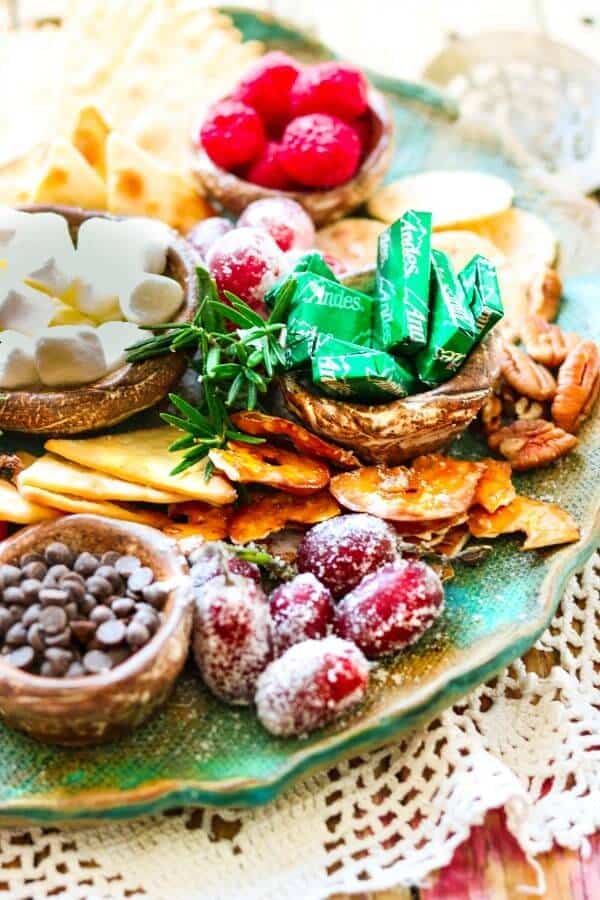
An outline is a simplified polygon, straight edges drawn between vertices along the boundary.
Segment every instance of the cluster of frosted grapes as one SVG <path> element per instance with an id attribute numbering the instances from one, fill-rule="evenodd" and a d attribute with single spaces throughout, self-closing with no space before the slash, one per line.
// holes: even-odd
<path id="1" fill-rule="evenodd" d="M 399 650 L 416 641 L 441 613 L 445 596 L 439 577 L 427 564 L 402 558 L 396 550 L 397 540 L 392 527 L 371 515 L 345 515 L 314 526 L 303 538 L 296 556 L 300 573 L 267 596 L 261 584 L 260 570 L 253 564 L 237 559 L 225 545 L 205 544 L 190 553 L 191 574 L 196 594 L 195 659 L 206 684 L 217 697 L 237 705 L 255 703 L 259 719 L 267 730 L 279 736 L 303 735 L 327 724 L 362 700 L 368 685 L 370 661 Z"/>
<path id="2" fill-rule="evenodd" d="M 291 269 L 299 256 L 315 246 L 315 230 L 311 219 L 300 204 L 289 198 L 273 197 L 255 201 L 246 208 L 236 224 L 226 218 L 212 217 L 199 222 L 187 235 L 187 239 L 197 252 L 214 278 L 222 296 L 228 291 L 241 298 L 265 318 L 267 313 L 263 298 L 266 292 Z M 343 274 L 344 270 L 340 262 L 326 254 L 326 260 L 336 274 Z"/>

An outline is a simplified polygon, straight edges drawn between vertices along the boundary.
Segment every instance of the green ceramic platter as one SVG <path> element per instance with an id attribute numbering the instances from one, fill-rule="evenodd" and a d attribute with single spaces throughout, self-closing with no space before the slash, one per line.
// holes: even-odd
<path id="1" fill-rule="evenodd" d="M 45 822 L 123 818 L 185 804 L 254 805 L 269 801 L 300 775 L 335 762 L 343 755 L 392 740 L 452 703 L 527 650 L 549 623 L 571 574 L 580 567 L 600 541 L 597 486 L 600 467 L 600 429 L 597 418 L 582 430 L 579 448 L 555 467 L 515 479 L 521 492 L 556 501 L 571 511 L 582 527 L 581 542 L 555 551 L 521 553 L 519 538 L 499 538 L 490 557 L 475 568 L 457 566 L 457 575 L 447 586 L 447 610 L 432 632 L 380 672 L 366 703 L 355 715 L 304 740 L 274 739 L 260 727 L 252 710 L 228 708 L 207 694 L 192 669 L 185 673 L 165 709 L 126 740 L 92 749 L 75 751 L 44 746 L 0 726 L 0 815 L 5 820 Z M 395 116 L 397 153 L 389 177 L 429 168 L 476 168 L 505 176 L 515 187 L 517 203 L 540 213 L 556 230 L 561 240 L 561 264 L 567 287 L 560 320 L 567 328 L 600 338 L 600 264 L 596 259 L 600 233 L 598 214 L 591 203 L 573 198 L 563 187 L 537 175 L 515 149 L 480 125 L 452 120 L 452 107 L 430 89 L 387 80 L 382 85 Z M 272 46 L 283 46 L 305 56 L 323 55 L 326 51 L 290 27 L 247 11 L 235 13 L 236 22 L 247 37 L 259 37 Z M 467 457 L 485 452 L 475 435 L 467 434 L 452 450 Z"/>

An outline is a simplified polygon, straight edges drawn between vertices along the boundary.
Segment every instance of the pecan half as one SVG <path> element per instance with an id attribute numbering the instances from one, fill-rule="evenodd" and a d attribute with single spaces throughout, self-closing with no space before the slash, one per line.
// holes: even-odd
<path id="1" fill-rule="evenodd" d="M 502 428 L 489 436 L 488 441 L 490 447 L 498 451 L 510 461 L 514 470 L 522 471 L 546 465 L 565 455 L 578 443 L 577 438 L 548 421 L 538 419 L 536 420 L 520 420 Z"/>
<path id="2" fill-rule="evenodd" d="M 552 368 L 560 366 L 573 348 L 580 342 L 581 338 L 573 332 L 565 332 L 558 325 L 546 321 L 542 316 L 533 315 L 523 324 L 522 337 L 527 352 L 535 361 Z"/>
<path id="3" fill-rule="evenodd" d="M 534 361 L 523 351 L 511 345 L 504 345 L 501 366 L 501 372 L 506 382 L 520 394 L 534 400 L 543 401 L 551 399 L 556 391 L 556 383 L 554 378 L 548 370 Z"/>
<path id="4" fill-rule="evenodd" d="M 557 271 L 550 267 L 545 267 L 530 282 L 528 290 L 529 313 L 538 315 L 548 321 L 553 321 L 558 313 L 562 291 L 562 281 Z"/>
<path id="5" fill-rule="evenodd" d="M 502 412 L 503 408 L 501 398 L 495 394 L 491 394 L 485 400 L 481 409 L 481 420 L 484 433 L 488 435 L 496 431 L 501 427 L 502 421 Z"/>
<path id="6" fill-rule="evenodd" d="M 531 400 L 526 397 L 520 397 L 515 404 L 515 414 L 519 420 L 530 420 L 541 419 L 544 414 L 544 408 L 540 402 Z"/>
<path id="7" fill-rule="evenodd" d="M 551 410 L 553 419 L 558 426 L 568 432 L 576 433 L 585 419 L 591 411 L 600 390 L 600 352 L 595 342 L 588 340 L 579 343 L 567 356 L 558 373 L 557 388 Z"/>

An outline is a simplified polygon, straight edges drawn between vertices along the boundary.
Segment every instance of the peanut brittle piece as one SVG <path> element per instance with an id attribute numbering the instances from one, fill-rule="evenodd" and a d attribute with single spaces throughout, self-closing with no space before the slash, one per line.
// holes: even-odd
<path id="1" fill-rule="evenodd" d="M 512 483 L 511 477 L 512 471 L 510 463 L 491 459 L 484 459 L 485 469 L 477 485 L 474 498 L 474 503 L 483 507 L 487 511 L 491 513 L 495 511 L 500 507 L 509 504 L 516 496 L 516 491 Z"/>
<path id="2" fill-rule="evenodd" d="M 331 480 L 330 489 L 335 498 L 345 507 L 354 511 L 367 512 L 384 519 L 403 522 L 443 519 L 465 512 L 471 505 L 479 479 L 484 470 L 483 463 L 465 461 L 434 454 L 416 458 L 411 469 L 402 466 L 387 468 L 381 466 L 367 467 L 334 476 Z"/>
<path id="3" fill-rule="evenodd" d="M 556 392 L 556 381 L 550 372 L 544 367 L 537 363 L 526 353 L 510 344 L 506 344 L 503 349 L 501 365 L 501 372 L 506 382 L 520 394 L 538 401 L 550 400 Z"/>
<path id="4" fill-rule="evenodd" d="M 557 390 L 552 406 L 552 416 L 557 426 L 571 433 L 576 433 L 591 411 L 600 391 L 600 351 L 594 341 L 588 340 L 581 342 L 571 350 L 561 367 L 558 374 Z"/>
<path id="5" fill-rule="evenodd" d="M 230 440 L 224 450 L 219 449 L 211 450 L 209 454 L 210 459 L 217 470 L 225 474 L 233 482 L 262 484 L 297 495 L 311 494 L 323 489 L 329 483 L 329 469 L 325 464 L 317 460 L 311 459 L 269 444 L 251 445 Z"/>
<path id="6" fill-rule="evenodd" d="M 478 538 L 491 538 L 504 534 L 523 531 L 527 538 L 521 549 L 525 550 L 536 549 L 576 541 L 579 537 L 579 530 L 571 515 L 555 503 L 537 500 L 523 496 L 517 496 L 512 502 L 493 513 L 489 513 L 480 508 L 474 509 L 469 516 L 469 528 L 472 535 Z"/>
<path id="7" fill-rule="evenodd" d="M 171 504 L 169 508 L 169 516 L 173 521 L 162 530 L 171 536 L 178 537 L 198 535 L 207 540 L 221 540 L 228 536 L 230 520 L 234 509 L 233 505 L 221 507 L 216 507 L 197 501 L 186 501 L 181 503 Z M 181 518 L 185 522 L 177 521 Z"/>
<path id="8" fill-rule="evenodd" d="M 467 524 L 461 524 L 450 529 L 440 542 L 435 545 L 435 552 L 447 558 L 453 558 L 465 547 L 470 538 L 470 532 Z"/>
<path id="9" fill-rule="evenodd" d="M 550 422 L 542 419 L 528 420 L 524 419 L 515 422 L 498 430 L 488 437 L 488 446 L 498 451 L 511 463 L 513 470 L 522 471 L 546 465 L 565 455 L 578 444 L 577 438 Z"/>
<path id="10" fill-rule="evenodd" d="M 235 543 L 241 544 L 261 540 L 291 524 L 304 524 L 311 525 L 340 515 L 340 506 L 327 490 L 304 497 L 299 497 L 281 492 L 270 493 L 258 498 L 253 498 L 251 502 L 237 510 L 230 521 L 229 536 Z"/>
<path id="11" fill-rule="evenodd" d="M 569 353 L 581 340 L 580 336 L 572 332 L 565 332 L 559 325 L 546 321 L 542 316 L 532 315 L 523 323 L 522 336 L 526 351 L 533 360 L 551 368 L 555 368 L 561 365 Z"/>
<path id="12" fill-rule="evenodd" d="M 296 449 L 311 457 L 325 460 L 341 468 L 354 468 L 361 464 L 353 452 L 326 441 L 313 433 L 301 425 L 284 418 L 265 414 L 258 411 L 241 411 L 231 415 L 231 420 L 240 431 L 256 436 L 265 437 L 282 437 L 288 439 Z"/>

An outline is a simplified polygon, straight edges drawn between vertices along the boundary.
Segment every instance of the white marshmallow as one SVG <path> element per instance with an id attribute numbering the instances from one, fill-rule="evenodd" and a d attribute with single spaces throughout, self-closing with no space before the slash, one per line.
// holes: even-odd
<path id="1" fill-rule="evenodd" d="M 63 325 L 50 328 L 40 335 L 35 342 L 35 360 L 41 381 L 48 386 L 68 386 L 92 382 L 106 374 L 107 368 L 104 352 L 96 329 L 86 326 Z"/>
<path id="2" fill-rule="evenodd" d="M 54 258 L 50 258 L 39 268 L 29 273 L 26 279 L 35 287 L 39 287 L 56 296 L 63 294 L 70 286 L 72 279 L 72 274 L 64 271 L 58 267 Z"/>
<path id="3" fill-rule="evenodd" d="M 121 294 L 120 299 L 121 311 L 127 320 L 136 324 L 150 326 L 169 322 L 180 307 L 183 299 L 183 290 L 179 282 L 165 276 L 153 274 L 143 274 L 131 281 Z"/>
<path id="4" fill-rule="evenodd" d="M 14 389 L 32 385 L 40 381 L 34 358 L 34 342 L 32 338 L 14 331 L 8 330 L 0 333 L 0 388 L 7 389 Z"/>
<path id="5" fill-rule="evenodd" d="M 104 352 L 107 365 L 107 371 L 110 372 L 126 364 L 127 360 L 126 349 L 149 337 L 148 333 L 131 322 L 113 322 L 101 324 L 97 330 Z"/>
<path id="6" fill-rule="evenodd" d="M 110 274 L 99 267 L 91 271 L 87 266 L 84 271 L 80 271 L 74 282 L 75 294 L 75 302 L 79 310 L 86 315 L 99 321 L 107 321 L 121 317 L 119 302 L 118 282 L 111 278 Z"/>
<path id="7" fill-rule="evenodd" d="M 70 235 L 67 222 L 63 216 L 53 213 L 24 213 L 25 219 L 18 218 L 15 234 L 7 245 L 6 256 L 8 267 L 15 278 L 26 278 L 52 261 L 57 269 L 67 278 L 75 267 L 75 250 Z"/>
<path id="8" fill-rule="evenodd" d="M 27 285 L 19 283 L 7 278 L 7 271 L 2 271 L 0 275 L 0 329 L 5 330 L 9 329 L 28 335 L 32 335 L 49 325 L 59 306 L 58 302 L 46 294 Z"/>
<path id="9" fill-rule="evenodd" d="M 80 259 L 80 270 L 83 275 L 86 266 L 96 264 L 100 261 L 109 271 L 121 273 L 134 270 L 141 270 L 158 274 L 164 273 L 167 252 L 171 238 L 169 229 L 161 223 L 141 218 L 118 220 L 91 218 L 82 223 L 78 233 L 77 252 Z"/>

